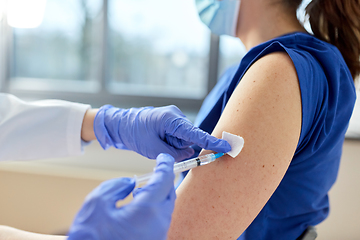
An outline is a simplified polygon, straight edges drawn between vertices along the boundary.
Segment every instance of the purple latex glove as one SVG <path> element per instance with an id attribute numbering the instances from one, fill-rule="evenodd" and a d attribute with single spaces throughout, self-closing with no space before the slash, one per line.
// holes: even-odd
<path id="1" fill-rule="evenodd" d="M 100 144 L 105 149 L 114 146 L 115 148 L 132 150 L 148 158 L 153 159 L 161 153 L 167 153 L 174 157 L 176 161 L 191 157 L 195 151 L 189 146 L 195 144 L 202 148 L 218 152 L 225 153 L 231 150 L 229 143 L 224 140 L 215 138 L 202 130 L 194 126 L 176 106 L 169 106 L 156 108 L 151 107 L 124 109 L 120 109 L 109 105 L 105 105 L 99 109 L 94 121 L 94 129 L 96 137 Z"/>
<path id="2" fill-rule="evenodd" d="M 157 158 L 157 164 L 154 174 L 147 184 L 142 188 L 137 190 L 133 200 L 128 204 L 119 208 L 116 207 L 116 202 L 123 199 L 131 193 L 135 186 L 135 180 L 128 178 L 113 179 L 103 183 L 89 194 L 86 199 L 82 208 L 77 215 L 70 229 L 68 240 L 111 240 L 118 239 L 165 240 L 169 229 L 176 196 L 174 188 L 174 175 L 173 170 L 174 160 L 169 154 L 160 154 Z"/>

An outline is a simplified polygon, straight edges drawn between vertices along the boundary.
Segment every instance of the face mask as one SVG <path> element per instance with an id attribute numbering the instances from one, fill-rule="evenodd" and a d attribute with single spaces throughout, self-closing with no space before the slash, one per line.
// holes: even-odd
<path id="1" fill-rule="evenodd" d="M 240 6 L 240 0 L 196 0 L 196 5 L 200 18 L 204 24 L 208 26 L 212 33 L 219 35 L 223 35 L 223 34 L 232 36 L 236 36 L 236 32 L 238 17 Z"/>

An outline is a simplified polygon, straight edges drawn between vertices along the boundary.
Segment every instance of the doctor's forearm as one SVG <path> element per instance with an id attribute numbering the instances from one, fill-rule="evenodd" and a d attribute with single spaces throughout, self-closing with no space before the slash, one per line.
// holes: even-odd
<path id="1" fill-rule="evenodd" d="M 94 131 L 93 124 L 95 117 L 98 111 L 98 109 L 90 109 L 86 111 L 82 124 L 81 133 L 81 138 L 85 141 L 91 141 L 96 139 Z"/>

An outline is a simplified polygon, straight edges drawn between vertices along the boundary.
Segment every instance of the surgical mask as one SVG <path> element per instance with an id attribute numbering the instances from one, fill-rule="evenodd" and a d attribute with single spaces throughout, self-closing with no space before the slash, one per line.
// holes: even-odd
<path id="1" fill-rule="evenodd" d="M 240 6 L 240 0 L 196 0 L 196 5 L 200 18 L 204 24 L 208 26 L 212 33 L 219 35 L 225 35 L 236 36 L 237 25 L 238 17 Z"/>

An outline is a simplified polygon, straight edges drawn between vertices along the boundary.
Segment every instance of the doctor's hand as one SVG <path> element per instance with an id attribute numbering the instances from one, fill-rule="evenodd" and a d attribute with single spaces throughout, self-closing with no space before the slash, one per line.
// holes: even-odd
<path id="1" fill-rule="evenodd" d="M 119 208 L 116 207 L 116 202 L 123 199 L 131 193 L 135 186 L 134 179 L 124 178 L 110 180 L 103 183 L 88 195 L 82 208 L 77 215 L 70 229 L 68 240 L 111 240 L 118 239 L 165 240 L 167 236 L 176 197 L 174 187 L 174 175 L 173 170 L 174 160 L 169 154 L 160 154 L 157 158 L 157 164 L 154 175 L 144 187 L 135 191 L 133 200 L 128 204 Z"/>
<path id="2" fill-rule="evenodd" d="M 178 161 L 190 157 L 194 154 L 194 150 L 190 146 L 194 144 L 205 149 L 223 153 L 230 151 L 231 147 L 228 142 L 214 137 L 194 126 L 176 106 L 169 106 L 156 108 L 151 107 L 124 109 L 120 109 L 109 105 L 105 105 L 99 109 L 94 121 L 94 130 L 96 137 L 100 144 L 104 149 L 114 146 L 115 148 L 132 150 L 150 159 L 155 159 L 158 154 L 163 153 L 167 153 L 171 155 Z"/>

